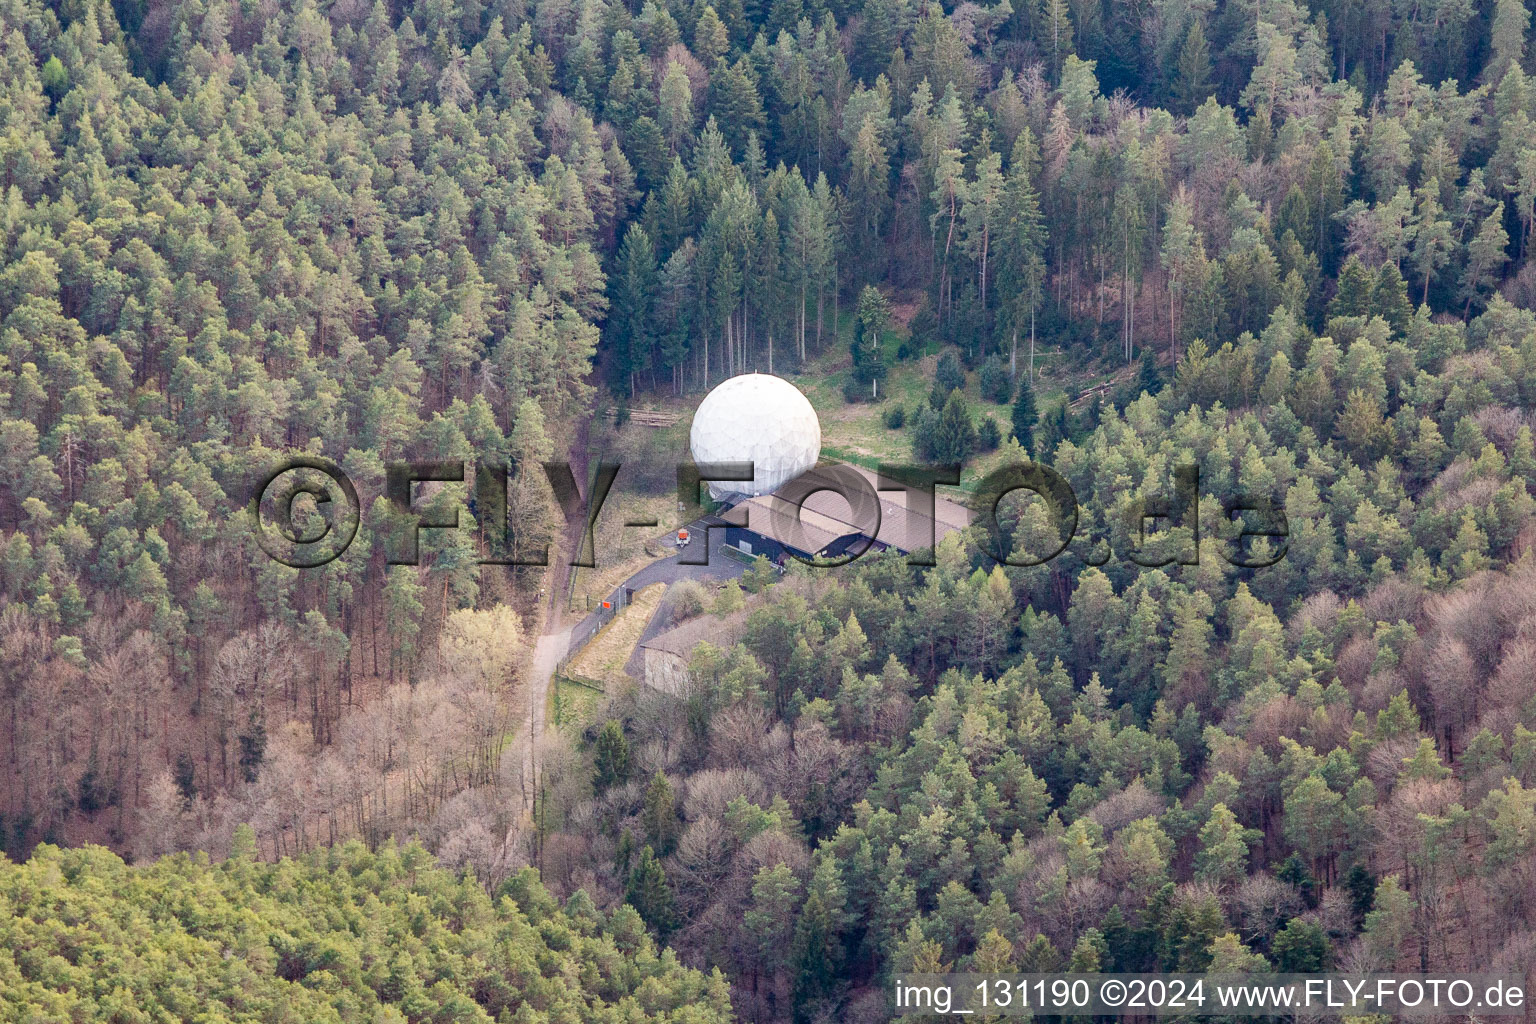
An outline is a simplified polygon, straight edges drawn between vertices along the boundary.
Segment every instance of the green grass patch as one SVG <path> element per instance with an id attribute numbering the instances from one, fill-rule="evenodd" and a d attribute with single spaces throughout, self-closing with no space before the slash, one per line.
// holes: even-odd
<path id="1" fill-rule="evenodd" d="M 555 728 L 579 731 L 592 721 L 607 698 L 606 692 L 601 688 L 589 682 L 557 673 L 550 686 L 546 718 Z"/>

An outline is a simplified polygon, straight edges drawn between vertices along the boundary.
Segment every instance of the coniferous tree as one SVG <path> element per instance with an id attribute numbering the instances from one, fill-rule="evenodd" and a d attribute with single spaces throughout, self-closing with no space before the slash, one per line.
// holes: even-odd
<path id="1" fill-rule="evenodd" d="M 852 344 L 852 368 L 850 374 L 850 393 L 861 398 L 866 397 L 872 401 L 879 401 L 879 382 L 887 376 L 888 368 L 885 352 L 884 333 L 889 321 L 889 303 L 877 288 L 866 285 L 861 293 L 857 309 Z"/>
<path id="2" fill-rule="evenodd" d="M 1497 0 L 1494 6 L 1491 28 L 1490 44 L 1493 55 L 1485 70 L 1487 81 L 1499 83 L 1511 66 L 1520 67 L 1525 55 L 1526 37 L 1530 22 L 1530 11 L 1524 0 Z"/>
<path id="3" fill-rule="evenodd" d="M 1067 0 L 1042 0 L 1042 18 L 1036 41 L 1042 52 L 1046 54 L 1049 70 L 1053 79 L 1059 78 L 1063 64 L 1069 55 L 1073 55 L 1073 24 Z"/>
<path id="4" fill-rule="evenodd" d="M 1389 262 L 1383 264 L 1378 270 L 1372 294 L 1371 306 L 1373 314 L 1382 316 L 1397 334 L 1404 333 L 1413 315 L 1413 307 L 1408 298 L 1406 282 L 1396 265 Z"/>
<path id="5" fill-rule="evenodd" d="M 1186 114 L 1193 113 L 1210 93 L 1212 69 L 1209 48 L 1206 38 L 1203 18 L 1194 17 L 1179 52 L 1170 91 L 1177 110 Z"/>
<path id="6" fill-rule="evenodd" d="M 1003 196 L 1003 236 L 999 249 L 999 282 L 1004 298 L 1006 319 L 1010 332 L 1009 374 L 1016 377 L 1018 337 L 1026 319 L 1029 333 L 1029 373 L 1033 376 L 1036 332 L 1036 315 L 1042 300 L 1046 269 L 1043 255 L 1048 240 L 1034 179 L 1039 172 L 1039 152 L 1031 130 L 1026 126 L 1015 141 Z"/>
<path id="7" fill-rule="evenodd" d="M 641 225 L 634 223 L 626 234 L 617 256 L 618 264 L 613 286 L 609 322 L 622 361 L 618 365 L 626 380 L 632 398 L 637 392 L 639 377 L 651 369 L 655 342 L 654 327 L 655 323 L 654 306 L 658 283 L 658 265 L 650 237 Z"/>
<path id="8" fill-rule="evenodd" d="M 629 875 L 624 900 L 637 911 L 644 922 L 664 938 L 674 930 L 678 923 L 673 894 L 668 884 L 665 871 L 651 846 L 645 845 L 641 850 L 635 866 Z"/>
<path id="9" fill-rule="evenodd" d="M 1032 449 L 1034 428 L 1038 420 L 1038 415 L 1033 387 L 1027 377 L 1020 380 L 1011 415 L 1012 435 L 1025 449 Z"/>
<path id="10" fill-rule="evenodd" d="M 1438 180 L 1431 179 L 1422 184 L 1416 195 L 1418 204 L 1413 227 L 1413 246 L 1411 265 L 1424 282 L 1421 304 L 1428 304 L 1430 284 L 1449 260 L 1455 246 L 1451 222 L 1443 216 L 1444 211 L 1438 199 Z"/>
<path id="11" fill-rule="evenodd" d="M 619 721 L 609 719 L 600 731 L 595 742 L 594 768 L 595 772 L 594 786 L 600 791 L 622 783 L 628 778 L 630 761 L 629 745 Z"/>
<path id="12" fill-rule="evenodd" d="M 1369 316 L 1372 310 L 1372 300 L 1375 284 L 1371 274 L 1357 256 L 1351 256 L 1342 267 L 1339 274 L 1336 293 L 1328 307 L 1329 318 L 1343 316 L 1358 317 Z"/>
<path id="13" fill-rule="evenodd" d="M 1503 225 L 1504 204 L 1500 202 L 1482 222 L 1475 236 L 1467 245 L 1467 262 L 1462 276 L 1461 295 L 1465 299 L 1464 316 L 1468 315 L 1473 304 L 1480 299 L 1495 273 L 1507 262 L 1508 236 Z"/>
<path id="14" fill-rule="evenodd" d="M 670 853 L 675 842 L 678 824 L 675 793 L 665 775 L 658 771 L 652 778 L 645 792 L 643 818 L 649 843 L 664 857 Z"/>

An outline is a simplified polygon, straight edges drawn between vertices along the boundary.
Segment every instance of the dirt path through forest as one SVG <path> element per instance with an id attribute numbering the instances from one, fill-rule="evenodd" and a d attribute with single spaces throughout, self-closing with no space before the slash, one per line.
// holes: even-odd
<path id="1" fill-rule="evenodd" d="M 538 739 L 544 735 L 548 692 L 553 675 L 560 661 L 566 654 L 572 630 L 568 627 L 557 632 L 546 632 L 537 639 L 530 667 L 527 690 L 529 705 L 519 744 L 522 761 L 521 780 L 522 809 L 519 818 L 526 818 L 531 812 L 537 787 L 537 769 L 535 758 Z"/>
<path id="2" fill-rule="evenodd" d="M 569 563 L 570 553 L 578 549 L 585 526 L 588 421 L 583 419 L 568 449 L 568 457 L 580 496 L 579 510 L 567 518 L 559 543 L 551 545 L 551 563 L 546 576 L 540 619 L 541 627 L 528 668 L 525 690 L 527 704 L 515 738 L 520 766 L 520 805 L 512 827 L 504 841 L 504 849 L 508 854 L 514 850 L 519 831 L 531 822 L 540 783 L 539 745 L 545 732 L 549 688 L 557 667 L 568 651 L 572 632 L 567 606 L 567 592 L 571 569 Z"/>

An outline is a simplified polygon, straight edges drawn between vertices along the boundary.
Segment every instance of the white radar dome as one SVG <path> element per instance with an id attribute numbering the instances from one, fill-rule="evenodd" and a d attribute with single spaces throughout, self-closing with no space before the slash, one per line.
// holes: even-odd
<path id="1" fill-rule="evenodd" d="M 821 436 L 818 416 L 809 401 L 796 387 L 778 376 L 753 373 L 733 377 L 716 386 L 704 399 L 694 414 L 690 435 L 691 452 L 695 463 L 752 462 L 754 470 L 754 480 L 710 482 L 710 494 L 717 500 L 734 493 L 755 496 L 771 492 L 815 466 L 819 458 Z"/>

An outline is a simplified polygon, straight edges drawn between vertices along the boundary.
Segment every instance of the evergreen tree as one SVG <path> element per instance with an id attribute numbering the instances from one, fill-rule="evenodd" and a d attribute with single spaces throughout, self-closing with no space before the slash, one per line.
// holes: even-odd
<path id="1" fill-rule="evenodd" d="M 1009 374 L 1017 376 L 1018 337 L 1026 319 L 1029 333 L 1029 374 L 1033 376 L 1036 333 L 1036 315 L 1041 303 L 1046 269 L 1043 255 L 1048 237 L 1034 180 L 1039 172 L 1039 152 L 1031 131 L 1026 125 L 1014 143 L 1002 200 L 1003 234 L 999 246 L 999 282 L 1003 296 L 1005 316 L 1010 332 Z"/>
<path id="2" fill-rule="evenodd" d="M 624 900 L 637 911 L 644 922 L 664 939 L 678 924 L 674 897 L 667 881 L 665 872 L 652 847 L 644 845 L 635 866 L 629 875 Z"/>
<path id="3" fill-rule="evenodd" d="M 1372 309 L 1372 299 L 1376 284 L 1369 271 L 1356 256 L 1351 256 L 1342 267 L 1339 274 L 1336 294 L 1328 306 L 1329 318 L 1344 316 L 1357 317 L 1370 316 Z"/>
<path id="4" fill-rule="evenodd" d="M 1508 236 L 1503 225 L 1504 205 L 1501 201 L 1482 222 L 1475 237 L 1467 244 L 1467 260 L 1461 283 L 1461 295 L 1465 299 L 1464 317 L 1468 315 L 1474 302 L 1479 301 L 1491 282 L 1493 276 L 1507 262 Z"/>
<path id="5" fill-rule="evenodd" d="M 1486 78 L 1491 83 L 1499 83 L 1511 67 L 1519 67 L 1524 60 L 1527 34 L 1530 22 L 1530 12 L 1526 0 L 1496 0 L 1492 17 L 1490 45 L 1493 55 L 1485 70 Z"/>
<path id="6" fill-rule="evenodd" d="M 600 792 L 627 780 L 629 774 L 630 756 L 629 745 L 620 723 L 610 718 L 599 732 L 594 745 L 594 764 L 595 774 L 594 785 Z"/>
<path id="7" fill-rule="evenodd" d="M 965 373 L 954 350 L 949 348 L 941 355 L 936 364 L 934 383 L 934 392 L 940 400 L 932 403 L 936 410 L 942 408 L 943 402 L 951 392 L 959 389 L 963 390 L 966 384 Z"/>
<path id="8" fill-rule="evenodd" d="M 1139 360 L 1138 373 L 1134 388 L 1136 392 L 1156 395 L 1161 391 L 1163 384 L 1163 377 L 1157 366 L 1153 350 L 1145 347 Z"/>
<path id="9" fill-rule="evenodd" d="M 707 66 L 715 67 L 717 61 L 724 57 L 730 46 L 729 33 L 714 6 L 706 3 L 699 17 L 694 32 L 694 52 Z"/>
<path id="10" fill-rule="evenodd" d="M 796 922 L 793 943 L 793 962 L 795 969 L 794 1001 L 797 1020 L 813 1019 L 819 1005 L 835 995 L 843 973 L 846 954 L 842 937 L 846 916 L 846 891 L 835 858 L 825 857 L 819 859 L 813 874 L 806 899 Z"/>
<path id="11" fill-rule="evenodd" d="M 1273 938 L 1272 949 L 1277 971 L 1284 973 L 1312 973 L 1327 970 L 1331 961 L 1331 953 L 1327 937 L 1316 923 L 1294 918 Z"/>
<path id="12" fill-rule="evenodd" d="M 1428 304 L 1430 286 L 1440 269 L 1447 263 L 1455 245 L 1451 222 L 1443 216 L 1444 211 L 1438 199 L 1439 185 L 1437 179 L 1430 179 L 1422 184 L 1416 194 L 1418 206 L 1413 226 L 1413 246 L 1411 265 L 1424 281 L 1421 303 Z"/>
<path id="13" fill-rule="evenodd" d="M 979 437 L 967 403 L 959 391 L 953 391 L 939 410 L 929 406 L 922 407 L 911 420 L 914 450 L 920 459 L 931 464 L 961 464 L 978 449 Z"/>
<path id="14" fill-rule="evenodd" d="M 685 70 L 680 63 L 673 61 L 668 65 L 660 86 L 658 116 L 659 124 L 673 155 L 677 155 L 693 130 L 694 120 L 692 88 Z"/>
<path id="15" fill-rule="evenodd" d="M 1048 460 L 1060 443 L 1068 438 L 1070 433 L 1067 406 L 1065 400 L 1050 403 L 1041 419 L 1036 432 L 1038 443 L 1036 453 L 1040 458 Z"/>
<path id="16" fill-rule="evenodd" d="M 1064 62 L 1073 52 L 1073 24 L 1067 0 L 1042 0 L 1042 17 L 1036 40 L 1037 45 L 1047 58 L 1049 72 L 1053 79 L 1059 78 Z"/>
<path id="17" fill-rule="evenodd" d="M 852 344 L 852 366 L 850 378 L 850 395 L 879 401 L 879 382 L 887 376 L 888 368 L 885 354 L 884 333 L 889 321 L 889 305 L 883 294 L 876 288 L 866 285 L 861 293 L 857 309 Z"/>
<path id="18" fill-rule="evenodd" d="M 850 243 L 859 251 L 870 255 L 860 263 L 868 277 L 874 275 L 882 264 L 873 256 L 880 251 L 889 193 L 890 164 L 875 118 L 866 118 L 849 150 L 848 207 L 851 222 Z"/>
<path id="19" fill-rule="evenodd" d="M 1164 228 L 1162 263 L 1169 273 L 1170 358 L 1177 365 L 1178 353 L 1174 328 L 1175 298 L 1190 287 L 1195 268 L 1204 261 L 1203 247 L 1199 234 L 1193 226 L 1191 206 L 1181 186 L 1169 204 L 1167 221 Z M 1127 362 L 1132 356 L 1128 345 L 1126 353 Z"/>
<path id="20" fill-rule="evenodd" d="M 1209 49 L 1205 34 L 1204 18 L 1194 17 L 1179 53 L 1170 92 L 1176 108 L 1182 113 L 1192 114 L 1210 93 L 1212 69 Z"/>
<path id="21" fill-rule="evenodd" d="M 655 343 L 654 328 L 655 323 L 654 304 L 659 279 L 657 261 L 650 237 L 641 225 L 633 224 L 626 234 L 617 257 L 617 272 L 613 280 L 609 325 L 621 358 L 617 366 L 625 379 L 632 397 L 637 393 L 639 376 L 652 368 Z"/>
<path id="22" fill-rule="evenodd" d="M 739 154 L 745 152 L 750 134 L 763 131 L 765 119 L 761 99 L 753 71 L 745 57 L 730 65 L 722 58 L 716 61 L 710 75 L 709 113 L 718 123 L 733 152 Z"/>
<path id="23" fill-rule="evenodd" d="M 1408 298 L 1406 282 L 1396 266 L 1390 262 L 1386 262 L 1378 269 L 1371 299 L 1371 307 L 1374 315 L 1379 315 L 1390 324 L 1395 334 L 1404 334 L 1413 316 L 1413 307 Z"/>
<path id="24" fill-rule="evenodd" d="M 1038 415 L 1033 387 L 1027 377 L 1020 380 L 1011 415 L 1012 434 L 1019 444 L 1027 449 L 1032 449 L 1034 428 L 1038 420 Z"/>

